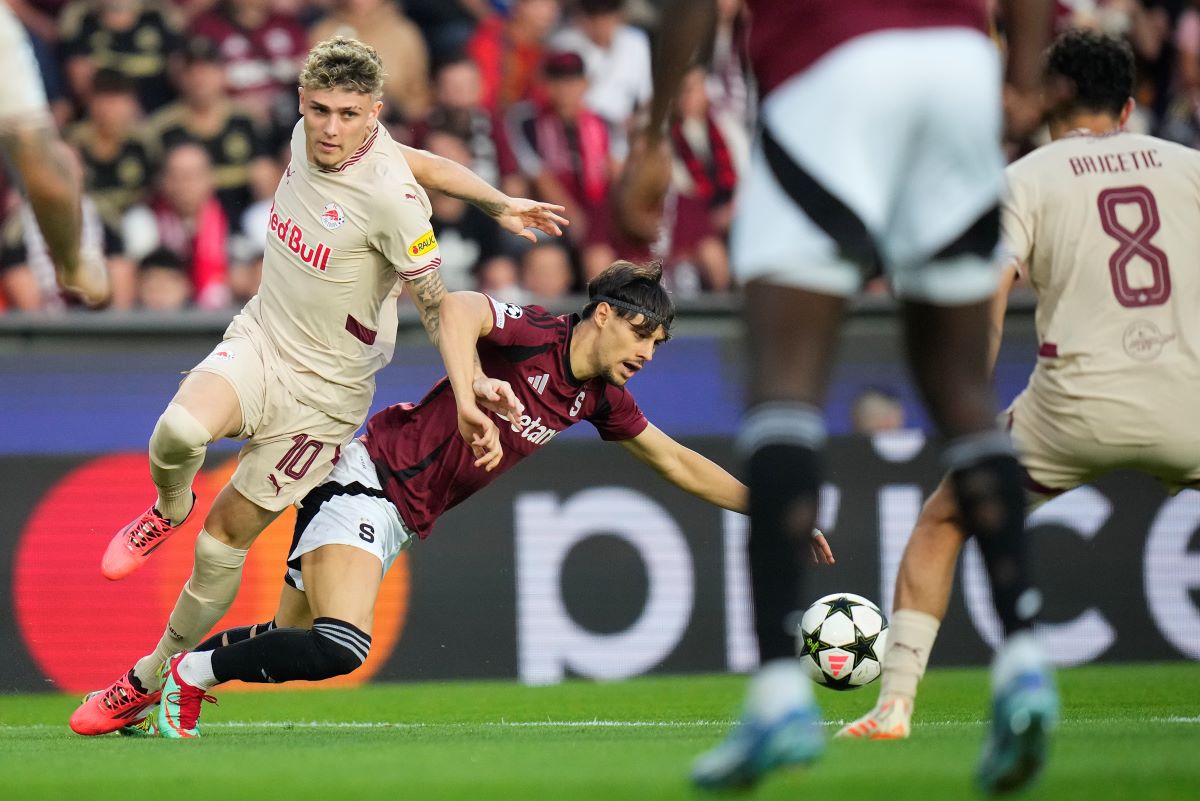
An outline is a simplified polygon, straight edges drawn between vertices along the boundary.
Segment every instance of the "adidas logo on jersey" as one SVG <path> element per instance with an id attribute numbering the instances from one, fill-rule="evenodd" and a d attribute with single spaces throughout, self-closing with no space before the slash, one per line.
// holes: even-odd
<path id="1" fill-rule="evenodd" d="M 548 382 L 549 376 L 546 372 L 538 376 L 531 376 L 527 378 L 528 383 L 530 384 L 539 395 L 542 395 Z"/>

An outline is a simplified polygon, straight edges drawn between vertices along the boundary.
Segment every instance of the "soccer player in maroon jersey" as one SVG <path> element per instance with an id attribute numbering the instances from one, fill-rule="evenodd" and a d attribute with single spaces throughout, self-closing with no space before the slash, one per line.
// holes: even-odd
<path id="1" fill-rule="evenodd" d="M 735 274 L 744 285 L 749 353 L 749 405 L 738 440 L 750 489 L 749 559 L 761 668 L 750 683 L 741 723 L 724 742 L 695 762 L 692 779 L 704 787 L 748 786 L 774 767 L 812 762 L 825 745 L 810 684 L 796 662 L 792 613 L 806 607 L 795 543 L 809 531 L 817 511 L 826 430 L 822 406 L 846 304 L 870 274 L 881 267 L 899 296 L 913 375 L 946 442 L 943 456 L 964 529 L 980 545 L 1006 639 L 993 664 L 994 720 L 977 779 L 989 792 L 1017 789 L 1036 775 L 1044 760 L 1046 736 L 1057 720 L 1057 694 L 1030 629 L 1041 602 L 1030 580 L 1025 543 L 1022 473 L 1006 434 L 994 429 L 995 407 L 987 362 L 990 300 L 999 278 L 992 256 L 998 240 L 1003 161 L 1000 145 L 1002 83 L 1010 128 L 1029 127 L 1035 120 L 1039 56 L 1048 34 L 1050 13 L 1041 0 L 1003 2 L 1009 36 L 1007 77 L 1002 75 L 984 0 L 747 0 L 752 20 L 747 50 L 762 94 L 759 133 L 739 194 L 730 249 Z M 647 130 L 628 163 L 619 207 L 631 232 L 653 240 L 670 170 L 663 138 L 671 97 L 714 15 L 713 3 L 676 0 L 665 12 Z"/>
<path id="2" fill-rule="evenodd" d="M 624 385 L 653 359 L 656 348 L 668 338 L 675 311 L 661 280 L 661 268 L 618 261 L 589 284 L 589 301 L 580 314 L 553 316 L 540 307 L 509 305 L 475 292 L 452 293 L 443 300 L 441 350 L 449 373 L 420 402 L 396 404 L 371 417 L 366 434 L 346 447 L 328 480 L 303 499 L 280 604 L 274 621 L 216 634 L 194 651 L 169 659 L 156 726 L 163 737 L 197 737 L 200 708 L 208 689 L 224 681 L 271 682 L 318 680 L 351 672 L 364 662 L 370 649 L 373 606 L 385 572 L 400 551 L 429 536 L 441 514 L 474 494 L 578 421 L 588 420 L 606 441 L 614 441 L 676 486 L 717 506 L 742 513 L 746 508 L 746 487 L 718 465 L 675 441 L 647 420 Z M 509 388 L 517 395 L 523 410 L 506 420 L 480 408 L 476 399 Z M 821 532 L 813 530 L 808 542 L 813 561 L 830 564 L 833 556 Z M 475 353 L 487 378 L 475 378 Z"/>

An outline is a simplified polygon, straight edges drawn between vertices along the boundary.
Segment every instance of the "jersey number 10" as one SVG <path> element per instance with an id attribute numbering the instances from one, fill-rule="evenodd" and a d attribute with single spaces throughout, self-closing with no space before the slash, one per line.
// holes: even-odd
<path id="1" fill-rule="evenodd" d="M 1117 301 L 1124 307 L 1139 307 L 1161 305 L 1169 299 L 1171 288 L 1167 254 L 1151 242 L 1152 237 L 1160 230 L 1161 222 L 1155 196 L 1144 185 L 1103 190 L 1097 200 L 1102 229 L 1120 244 L 1108 260 L 1112 287 Z M 1145 261 L 1151 268 L 1152 282 L 1149 286 L 1132 288 L 1129 281 L 1128 269 L 1135 256 Z M 1141 222 L 1131 230 L 1118 219 L 1117 208 L 1124 204 L 1135 204 L 1141 212 Z"/>

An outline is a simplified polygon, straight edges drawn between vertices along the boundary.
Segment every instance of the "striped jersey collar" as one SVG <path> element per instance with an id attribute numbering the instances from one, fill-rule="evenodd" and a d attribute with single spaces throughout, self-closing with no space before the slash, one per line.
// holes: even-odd
<path id="1" fill-rule="evenodd" d="M 337 173 L 345 171 L 365 157 L 372 147 L 380 132 L 381 124 L 377 123 L 368 135 L 362 145 L 347 159 L 335 168 L 318 168 L 321 173 Z"/>

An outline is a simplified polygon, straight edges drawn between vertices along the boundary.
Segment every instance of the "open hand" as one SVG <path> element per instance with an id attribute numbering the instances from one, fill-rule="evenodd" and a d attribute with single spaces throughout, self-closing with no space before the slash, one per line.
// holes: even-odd
<path id="1" fill-rule="evenodd" d="M 569 220 L 562 216 L 564 206 L 520 198 L 509 198 L 502 206 L 498 206 L 492 215 L 500 226 L 511 233 L 536 243 L 537 237 L 532 228 L 553 236 L 562 236 L 562 226 L 569 226 Z"/>
<path id="2" fill-rule="evenodd" d="M 833 565 L 835 561 L 832 551 L 823 533 L 818 529 L 814 528 L 810 545 L 811 552 L 810 559 L 815 564 Z"/>
<path id="3" fill-rule="evenodd" d="M 507 420 L 514 425 L 518 425 L 520 417 L 524 411 L 524 406 L 517 398 L 510 385 L 507 381 L 482 376 L 474 380 L 472 387 L 476 400 L 479 405 Z"/>

